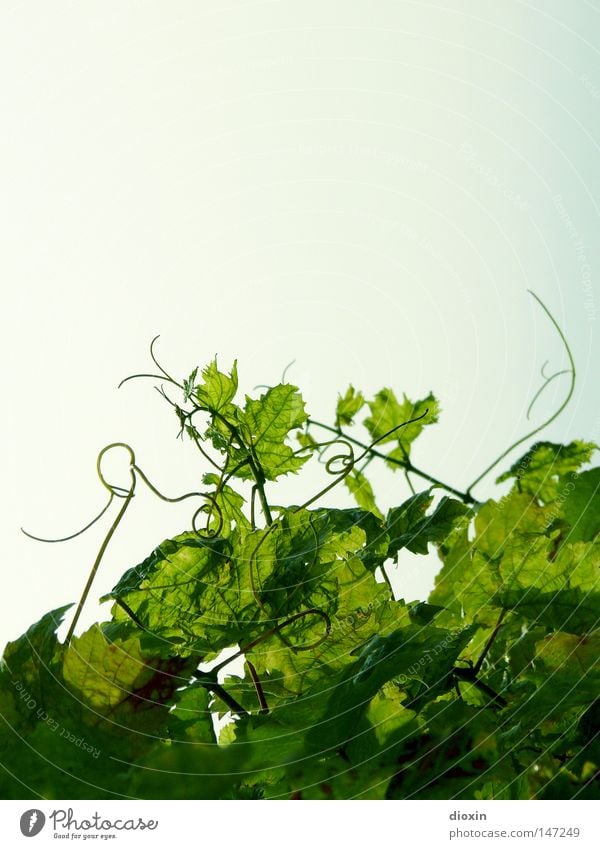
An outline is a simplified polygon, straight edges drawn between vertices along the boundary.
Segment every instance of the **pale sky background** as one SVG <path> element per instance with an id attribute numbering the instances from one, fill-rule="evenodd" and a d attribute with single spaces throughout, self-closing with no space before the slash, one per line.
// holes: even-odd
<path id="1" fill-rule="evenodd" d="M 177 422 L 148 381 L 115 388 L 123 376 L 149 367 L 148 342 L 160 332 L 158 351 L 166 367 L 182 377 L 217 354 L 223 367 L 238 357 L 242 389 L 277 381 L 287 363 L 296 360 L 287 376 L 302 387 L 312 416 L 331 419 L 337 394 L 351 382 L 370 393 L 386 385 L 417 398 L 434 389 L 443 407 L 441 421 L 415 445 L 415 462 L 462 489 L 508 444 L 532 426 L 524 417 L 545 359 L 554 370 L 567 364 L 559 340 L 526 289 L 542 296 L 568 335 L 579 371 L 575 398 L 544 438 L 600 440 L 598 377 L 600 150 L 600 3 L 584 0 L 409 2 L 402 0 L 304 0 L 300 2 L 88 0 L 84 3 L 0 0 L 0 148 L 3 418 L 1 643 L 15 637 L 47 610 L 78 598 L 108 522 L 66 545 L 42 545 L 20 535 L 21 525 L 43 536 L 63 536 L 89 521 L 105 499 L 94 472 L 97 452 L 111 440 L 130 441 L 150 479 L 170 495 L 197 487 L 205 467 L 190 445 L 175 441 Z M 112 544 L 92 593 L 97 598 L 164 539 L 189 525 L 189 506 L 170 507 L 144 493 L 137 498 Z M 407 600 L 427 596 L 436 563 L 405 554 L 393 581 Z M 298 502 L 320 484 L 316 472 L 269 489 L 274 500 Z M 384 508 L 407 497 L 402 480 L 381 469 L 375 476 Z M 533 412 L 534 422 L 549 414 L 567 388 L 557 380 Z M 475 492 L 481 499 L 495 492 L 492 474 Z M 327 503 L 351 504 L 341 488 Z M 85 622 L 100 615 L 91 603 Z"/>

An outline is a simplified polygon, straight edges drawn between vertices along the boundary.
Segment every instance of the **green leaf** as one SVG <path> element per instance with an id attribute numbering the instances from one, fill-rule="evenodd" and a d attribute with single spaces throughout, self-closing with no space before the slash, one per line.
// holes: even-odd
<path id="1" fill-rule="evenodd" d="M 565 486 L 565 490 L 570 487 L 566 496 L 563 509 L 565 517 L 570 526 L 568 537 L 569 542 L 588 541 L 594 540 L 600 531 L 600 467 L 579 474 Z"/>
<path id="2" fill-rule="evenodd" d="M 590 631 L 597 627 L 600 619 L 600 544 L 564 544 L 555 558 L 549 558 L 539 543 L 520 556 L 505 558 L 500 566 L 500 575 L 504 580 L 500 599 L 504 606 L 517 611 L 531 621 L 574 634 Z"/>
<path id="3" fill-rule="evenodd" d="M 255 568 L 256 584 L 262 603 L 274 618 L 281 619 L 306 609 L 316 608 L 331 617 L 344 616 L 348 608 L 354 609 L 370 602 L 380 592 L 375 579 L 358 555 L 365 551 L 367 536 L 365 530 L 356 520 L 363 516 L 362 511 L 350 511 L 347 516 L 331 515 L 332 511 L 293 510 L 282 514 L 276 525 L 270 529 L 253 557 L 250 541 L 244 550 Z M 322 636 L 324 624 L 321 618 L 299 620 L 286 635 L 316 631 L 312 638 Z"/>
<path id="4" fill-rule="evenodd" d="M 447 695 L 429 703 L 422 713 L 426 732 L 416 739 L 409 740 L 401 757 L 398 771 L 394 776 L 386 795 L 387 799 L 434 799 L 473 800 L 475 788 L 492 779 L 495 787 L 495 798 L 513 798 L 509 794 L 518 779 L 510 758 L 499 750 L 496 734 L 497 726 L 490 712 L 465 704 L 460 700 L 450 701 Z"/>
<path id="5" fill-rule="evenodd" d="M 397 630 L 385 637 L 375 636 L 360 649 L 359 659 L 361 668 L 356 674 L 356 681 L 362 681 L 375 674 L 379 678 L 384 675 L 383 681 L 393 679 L 401 684 L 413 677 L 429 689 L 434 688 L 443 691 L 449 689 L 451 684 L 448 678 L 456 660 L 463 649 L 469 642 L 477 626 L 470 625 L 454 630 L 439 628 L 434 625 L 411 625 Z"/>
<path id="6" fill-rule="evenodd" d="M 387 555 L 395 554 L 397 550 L 405 545 L 407 541 L 404 537 L 410 537 L 410 529 L 419 525 L 423 520 L 427 511 L 433 500 L 430 488 L 410 497 L 401 505 L 389 510 L 386 520 L 386 525 L 390 541 Z"/>
<path id="7" fill-rule="evenodd" d="M 498 502 L 487 502 L 479 511 L 475 520 L 476 537 L 470 543 L 466 529 L 444 555 L 444 565 L 436 580 L 436 586 L 430 597 L 430 603 L 443 605 L 456 616 L 476 617 L 478 621 L 490 622 L 490 608 L 504 608 L 517 612 L 527 621 L 575 633 L 595 627 L 598 620 L 598 546 L 592 545 L 563 543 L 556 552 L 555 532 L 551 531 L 552 506 L 541 507 L 524 494 L 514 493 Z"/>
<path id="8" fill-rule="evenodd" d="M 364 406 L 365 400 L 361 391 L 357 392 L 351 384 L 346 391 L 344 396 L 339 395 L 336 407 L 336 420 L 335 418 L 336 427 L 348 426 L 353 424 L 353 420 L 356 415 Z"/>
<path id="9" fill-rule="evenodd" d="M 256 605 L 252 589 L 248 559 L 243 558 L 233 563 L 231 558 L 233 547 L 239 544 L 237 530 L 228 538 L 202 538 L 190 533 L 181 535 L 160 545 L 148 560 L 128 572 L 111 593 L 103 597 L 122 600 L 146 630 L 163 641 L 163 656 L 168 656 L 176 651 L 183 655 L 213 656 L 222 649 L 255 635 Z M 128 615 L 115 606 L 113 615 L 122 619 Z M 247 544 L 256 544 L 260 531 Z"/>
<path id="10" fill-rule="evenodd" d="M 548 535 L 553 513 L 549 507 L 541 507 L 528 495 L 513 492 L 498 502 L 490 500 L 481 507 L 475 516 L 476 545 L 478 552 L 496 563 L 508 549 L 516 549 L 518 553 L 524 554 L 535 540 Z"/>
<path id="11" fill-rule="evenodd" d="M 131 691 L 140 688 L 152 678 L 155 671 L 154 667 L 146 662 L 141 653 L 139 638 L 135 637 L 122 641 L 109 642 L 98 625 L 94 625 L 80 637 L 75 637 L 65 651 L 62 670 L 64 679 L 90 707 L 101 713 L 108 713 L 128 697 Z"/>
<path id="12" fill-rule="evenodd" d="M 130 626 L 128 637 L 110 643 L 97 625 L 66 647 L 57 643 L 55 631 L 66 608 L 48 614 L 22 637 L 8 646 L 0 670 L 0 704 L 3 722 L 0 726 L 0 760 L 5 768 L 0 775 L 0 787 L 5 798 L 21 798 L 25 792 L 53 799 L 66 795 L 70 798 L 117 798 L 129 794 L 128 765 L 154 745 L 156 736 L 166 733 L 169 716 L 169 703 L 178 684 L 189 680 L 190 672 L 179 658 L 159 662 L 150 671 L 148 659 L 141 653 Z"/>
<path id="13" fill-rule="evenodd" d="M 18 728 L 21 722 L 29 724 L 35 721 L 34 710 L 45 705 L 45 693 L 49 693 L 55 685 L 54 669 L 59 662 L 63 647 L 57 640 L 56 632 L 71 605 L 66 605 L 49 612 L 33 625 L 18 639 L 7 644 L 0 661 L 0 711 L 5 720 L 11 727 Z"/>
<path id="14" fill-rule="evenodd" d="M 302 426 L 307 420 L 303 399 L 295 386 L 288 384 L 280 384 L 271 388 L 258 399 L 247 398 L 244 410 L 238 412 L 239 428 L 242 438 L 257 461 L 262 472 L 267 480 L 273 480 L 282 475 L 298 471 L 307 460 L 308 456 L 297 456 L 286 441 L 290 432 Z M 247 465 L 235 472 L 237 476 L 249 480 L 252 476 L 252 472 Z M 233 459 L 235 463 L 241 458 L 240 454 Z"/>
<path id="15" fill-rule="evenodd" d="M 235 361 L 229 376 L 218 370 L 216 357 L 210 364 L 203 369 L 201 373 L 204 382 L 195 387 L 196 398 L 199 405 L 217 412 L 228 412 L 232 402 L 237 392 L 238 386 L 237 361 Z"/>
<path id="16" fill-rule="evenodd" d="M 223 525 L 220 529 L 221 534 L 226 535 L 231 529 L 232 523 L 241 531 L 246 531 L 250 529 L 250 522 L 244 513 L 242 508 L 245 503 L 244 497 L 227 484 L 223 484 L 220 476 L 214 473 L 205 473 L 202 479 L 204 484 L 215 486 L 216 490 L 212 494 L 212 498 L 216 504 L 219 515 L 215 516 L 215 520 L 219 525 L 222 518 Z"/>
<path id="17" fill-rule="evenodd" d="M 364 422 L 373 440 L 377 440 L 382 443 L 397 441 L 398 447 L 389 455 L 399 460 L 405 460 L 409 455 L 412 442 L 419 436 L 424 426 L 437 422 L 439 413 L 439 404 L 431 392 L 425 399 L 412 403 L 404 394 L 402 404 L 397 399 L 392 389 L 384 388 L 376 394 L 374 401 L 367 403 L 372 413 Z M 410 420 L 422 416 L 421 420 L 399 427 Z M 394 428 L 400 428 L 391 433 Z"/>
<path id="18" fill-rule="evenodd" d="M 221 374 L 215 360 L 204 369 L 198 386 L 196 369 L 182 383 L 184 399 L 204 412 L 191 422 L 192 411 L 175 407 L 179 418 L 205 456 L 203 441 L 222 454 L 217 472 L 210 468 L 203 478 L 213 510 L 205 532 L 186 532 L 160 543 L 142 563 L 127 571 L 107 597 L 114 601 L 111 618 L 61 646 L 55 632 L 67 608 L 50 613 L 6 648 L 0 669 L 0 795 L 9 798 L 197 798 L 432 799 L 592 798 L 592 781 L 600 768 L 600 746 L 597 742 L 600 634 L 600 469 L 581 472 L 594 447 L 589 443 L 538 443 L 502 477 L 516 479 L 510 494 L 470 508 L 447 496 L 435 500 L 432 486 L 391 509 L 384 520 L 363 469 L 344 478 L 360 507 L 305 509 L 276 495 L 269 511 L 265 505 L 275 488 L 265 483 L 300 468 L 309 454 L 324 452 L 306 431 L 298 439 L 308 450 L 293 452 L 291 439 L 308 420 L 297 388 L 284 383 L 236 406 L 237 368 Z M 387 463 L 406 466 L 412 442 L 439 411 L 433 395 L 414 404 L 384 388 L 369 405 L 370 436 L 388 443 Z M 402 547 L 423 555 L 434 545 L 443 564 L 428 602 L 396 600 L 380 570 Z M 334 431 L 352 423 L 366 401 L 352 386 L 338 399 Z M 296 504 L 335 498 L 335 491 L 298 489 Z M 249 520 L 244 513 L 248 498 L 261 500 L 266 527 L 256 527 L 261 510 Z M 409 426 L 404 421 L 428 407 L 428 416 Z M 243 662 L 244 677 L 227 673 Z"/>
<path id="19" fill-rule="evenodd" d="M 374 515 L 379 519 L 383 519 L 383 515 L 376 504 L 372 486 L 364 474 L 358 470 L 354 470 L 344 477 L 344 482 L 347 487 L 354 497 L 358 506 Z"/>
<path id="20" fill-rule="evenodd" d="M 578 441 L 574 441 L 567 445 L 541 441 L 534 445 L 504 473 L 497 478 L 496 484 L 514 478 L 518 491 L 526 493 L 546 503 L 555 500 L 559 493 L 559 478 L 577 470 L 590 459 L 597 447 L 594 443 Z"/>
<path id="21" fill-rule="evenodd" d="M 169 717 L 169 729 L 171 738 L 175 740 L 216 745 L 216 738 L 212 718 L 212 712 L 210 708 L 211 695 L 207 689 L 196 684 L 188 687 L 176 693 L 176 700 Z"/>
<path id="22" fill-rule="evenodd" d="M 35 683 L 40 676 L 56 659 L 63 649 L 56 636 L 56 632 L 63 620 L 66 612 L 72 605 L 68 604 L 46 613 L 38 622 L 33 625 L 20 637 L 16 640 L 8 643 L 3 653 L 0 663 L 0 669 L 7 672 L 17 674 L 29 683 Z"/>
<path id="23" fill-rule="evenodd" d="M 559 632 L 551 635 L 538 642 L 535 660 L 528 679 L 516 693 L 510 711 L 510 721 L 520 723 L 523 733 L 531 734 L 533 729 L 539 729 L 544 735 L 556 733 L 561 730 L 561 724 L 566 722 L 566 733 L 573 732 L 575 718 L 582 716 L 584 711 L 596 698 L 600 685 L 600 677 L 597 666 L 597 660 L 600 649 L 600 633 L 578 636 Z"/>
<path id="24" fill-rule="evenodd" d="M 310 449 L 311 453 L 319 449 L 319 443 L 313 438 L 311 434 L 305 431 L 300 431 L 295 435 L 298 441 L 302 448 L 306 449 Z"/>
<path id="25" fill-rule="evenodd" d="M 361 528 L 365 534 L 365 540 L 364 547 L 360 548 L 356 553 L 365 566 L 373 574 L 385 559 L 389 543 L 389 537 L 384 524 L 373 513 L 356 508 L 344 509 L 326 508 L 324 514 L 331 525 L 338 532 L 354 527 Z"/>
<path id="26" fill-rule="evenodd" d="M 197 366 L 190 374 L 188 378 L 183 380 L 183 393 L 185 402 L 189 401 L 194 393 L 195 389 L 195 383 L 198 371 Z"/>
<path id="27" fill-rule="evenodd" d="M 465 524 L 470 514 L 469 508 L 461 502 L 444 496 L 431 515 L 425 514 L 433 499 L 430 489 L 412 496 L 400 506 L 389 510 L 386 521 L 390 542 L 388 550 L 388 556 L 396 557 L 397 551 L 405 547 L 415 554 L 427 554 L 429 543 L 442 544 L 452 533 Z"/>

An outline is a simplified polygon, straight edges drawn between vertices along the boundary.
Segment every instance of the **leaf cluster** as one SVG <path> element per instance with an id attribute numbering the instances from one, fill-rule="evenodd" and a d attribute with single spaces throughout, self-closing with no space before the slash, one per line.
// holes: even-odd
<path id="1" fill-rule="evenodd" d="M 299 389 L 285 382 L 238 402 L 238 367 L 222 373 L 215 360 L 179 383 L 161 374 L 181 391 L 181 403 L 172 402 L 182 431 L 200 452 L 204 464 L 202 506 L 184 532 L 157 545 L 145 560 L 127 570 L 105 600 L 112 600 L 111 618 L 62 643 L 56 632 L 69 606 L 48 613 L 5 650 L 0 667 L 0 784 L 5 798 L 353 798 L 404 799 L 583 798 L 592 795 L 600 763 L 597 653 L 599 649 L 600 469 L 588 468 L 595 445 L 538 442 L 497 480 L 513 482 L 507 495 L 481 503 L 413 466 L 412 443 L 439 417 L 439 405 L 432 393 L 414 403 L 383 388 L 370 401 L 352 387 L 339 397 L 331 426 L 309 420 Z M 417 556 L 436 551 L 442 564 L 428 601 L 399 599 L 389 579 L 403 549 Z M 277 506 L 269 499 L 269 485 L 319 459 L 331 477 L 319 493 L 301 505 Z M 382 513 L 367 476 L 367 464 L 378 458 L 405 474 L 412 490 L 402 503 Z M 344 481 L 357 505 L 346 509 L 318 507 L 319 496 Z M 355 420 L 363 410 L 366 438 L 356 437 Z M 244 667 L 243 677 L 230 672 L 235 659 Z M 318 441 L 324 427 L 331 439 Z M 417 490 L 416 477 L 428 484 Z"/>

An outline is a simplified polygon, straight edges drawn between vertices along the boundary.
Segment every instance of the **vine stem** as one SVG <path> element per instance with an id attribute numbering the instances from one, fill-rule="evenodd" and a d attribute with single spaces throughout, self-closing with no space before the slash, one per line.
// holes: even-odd
<path id="1" fill-rule="evenodd" d="M 253 446 L 247 446 L 241 438 L 238 428 L 234 425 L 222 414 L 217 410 L 197 404 L 194 400 L 190 399 L 194 407 L 192 412 L 185 415 L 189 419 L 194 412 L 203 411 L 221 420 L 238 442 L 242 449 L 248 452 L 247 461 L 252 471 L 264 516 L 267 525 L 272 525 L 273 521 L 271 512 L 264 487 L 266 480 L 264 473 Z M 184 386 L 173 378 L 159 363 L 154 352 L 154 346 L 160 335 L 156 335 L 150 345 L 150 355 L 161 374 L 141 373 L 130 375 L 119 383 L 119 387 L 129 380 L 139 378 L 153 378 L 161 380 L 165 380 L 185 392 Z M 202 454 L 214 464 L 200 446 L 198 440 L 194 439 Z M 159 388 L 158 391 L 179 411 L 178 405 L 174 404 Z"/>
<path id="2" fill-rule="evenodd" d="M 100 471 L 101 460 L 105 452 L 114 447 L 124 447 L 129 451 L 131 460 L 130 467 L 131 484 L 122 506 L 107 533 L 99 549 L 78 604 L 66 637 L 66 645 L 70 644 L 76 627 L 101 562 L 112 537 L 125 514 L 134 496 L 136 484 L 135 465 L 135 458 L 130 447 L 122 443 L 113 443 L 105 448 L 99 455 L 97 464 L 99 476 L 105 486 L 107 485 Z"/>
<path id="3" fill-rule="evenodd" d="M 315 615 L 324 620 L 326 628 L 324 636 L 315 642 L 307 646 L 300 647 L 296 647 L 295 651 L 306 651 L 320 645 L 329 634 L 331 629 L 331 622 L 329 616 L 323 611 L 318 608 L 310 608 L 292 615 L 285 619 L 285 621 L 276 625 L 242 647 L 236 652 L 211 669 L 211 674 L 216 675 L 226 666 L 234 660 L 243 655 L 287 626 L 300 619 L 310 615 Z"/>
<path id="4" fill-rule="evenodd" d="M 232 435 L 237 441 L 241 449 L 247 452 L 247 458 L 243 461 L 248 463 L 252 472 L 266 523 L 268 526 L 272 525 L 273 521 L 271 512 L 264 487 L 266 479 L 262 468 L 252 445 L 247 446 L 239 433 L 239 429 L 217 410 L 200 406 L 193 402 L 196 411 L 204 411 L 217 418 L 226 426 Z"/>
<path id="5" fill-rule="evenodd" d="M 307 424 L 316 426 L 329 431 L 365 450 L 373 456 L 398 466 L 407 472 L 411 472 L 455 495 L 466 503 L 476 503 L 476 500 L 467 492 L 463 492 L 443 482 L 413 465 L 409 459 L 401 460 L 390 457 L 355 438 L 348 435 L 339 428 L 334 427 L 313 419 L 308 419 Z"/>
<path id="6" fill-rule="evenodd" d="M 495 459 L 469 486 L 466 494 L 471 498 L 471 490 L 502 460 L 514 449 L 547 427 L 559 416 L 569 403 L 574 391 L 576 379 L 576 369 L 571 350 L 563 331 L 550 311 L 539 297 L 532 290 L 527 290 L 538 303 L 547 315 L 558 334 L 564 346 L 569 360 L 570 368 L 566 371 L 571 374 L 571 380 L 569 390 L 564 400 L 557 410 L 544 422 L 514 442 Z M 536 394 L 529 407 L 528 414 L 531 410 L 533 404 L 541 392 L 551 380 L 563 372 L 558 372 L 550 378 L 547 378 L 541 389 Z"/>
<path id="7" fill-rule="evenodd" d="M 474 668 L 474 672 L 477 677 L 485 659 L 496 639 L 505 617 L 508 611 L 507 608 L 502 608 L 495 626 L 486 643 Z"/>

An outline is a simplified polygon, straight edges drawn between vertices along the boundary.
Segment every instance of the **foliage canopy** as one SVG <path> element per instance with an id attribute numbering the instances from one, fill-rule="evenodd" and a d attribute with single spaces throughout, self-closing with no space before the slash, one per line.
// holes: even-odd
<path id="1" fill-rule="evenodd" d="M 153 355 L 164 396 L 175 410 L 182 432 L 202 452 L 204 490 L 179 497 L 201 500 L 189 529 L 157 545 L 145 560 L 125 573 L 111 592 L 112 618 L 74 637 L 74 621 L 64 643 L 55 634 L 70 606 L 51 611 L 5 650 L 0 669 L 0 784 L 3 797 L 96 798 L 354 798 L 401 799 L 584 798 L 592 795 L 600 763 L 600 683 L 595 662 L 599 652 L 600 468 L 588 468 L 596 445 L 537 442 L 496 480 L 512 482 L 509 493 L 482 503 L 413 466 L 411 446 L 439 417 L 439 404 L 432 394 L 414 402 L 386 387 L 369 400 L 351 385 L 339 399 L 330 425 L 309 420 L 298 388 L 284 381 L 255 398 L 239 399 L 237 365 L 226 374 L 215 361 L 178 383 L 163 370 Z M 419 556 L 436 549 L 442 567 L 427 603 L 395 597 L 387 574 L 404 548 Z M 320 459 L 330 477 L 322 491 L 301 505 L 280 506 L 270 499 L 273 483 Z M 366 474 L 366 465 L 378 457 L 407 478 L 411 497 L 383 514 Z M 100 480 L 121 509 L 107 536 L 107 542 L 127 508 L 139 479 L 164 498 L 141 470 L 129 446 L 131 489 L 112 486 L 103 475 L 99 459 Z M 343 481 L 357 503 L 354 508 L 323 508 L 318 498 Z M 233 676 L 228 667 L 234 657 L 243 657 L 245 677 Z M 100 551 L 76 614 L 77 618 L 104 550 Z M 164 383 L 181 392 L 177 403 L 166 394 Z"/>

